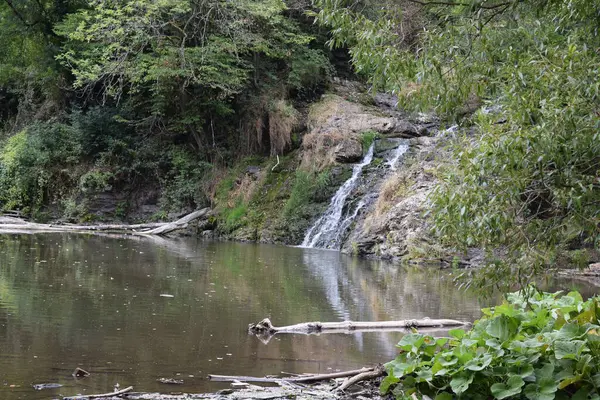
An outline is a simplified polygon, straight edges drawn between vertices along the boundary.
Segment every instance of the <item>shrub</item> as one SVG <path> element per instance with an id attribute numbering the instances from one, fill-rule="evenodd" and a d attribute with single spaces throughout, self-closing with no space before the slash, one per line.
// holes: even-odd
<path id="1" fill-rule="evenodd" d="M 60 198 L 76 186 L 78 176 L 76 171 L 71 168 L 78 160 L 81 153 L 81 147 L 77 140 L 77 131 L 70 126 L 60 123 L 39 123 L 31 126 L 8 139 L 0 154 L 0 200 L 5 208 L 17 208 L 29 212 L 37 212 L 42 205 Z"/>
<path id="2" fill-rule="evenodd" d="M 319 173 L 309 172 L 301 170 L 297 170 L 290 196 L 284 207 L 283 216 L 287 218 L 292 218 L 297 215 L 301 215 L 304 208 L 313 200 L 322 201 L 326 190 L 330 183 L 330 174 L 327 170 Z"/>
<path id="3" fill-rule="evenodd" d="M 484 317 L 475 322 L 471 330 L 454 329 L 449 332 L 449 338 L 440 338 L 414 333 L 405 335 L 397 345 L 401 352 L 395 360 L 386 364 L 388 375 L 381 384 L 381 392 L 386 393 L 393 392 L 398 399 L 410 398 L 413 393 L 433 396 L 437 399 L 451 399 L 457 397 L 471 399 L 514 399 L 545 400 L 573 398 L 582 399 L 599 399 L 598 390 L 600 386 L 600 296 L 584 301 L 577 291 L 566 294 L 532 293 L 530 287 L 528 292 L 519 292 L 506 295 L 507 300 L 502 305 L 483 310 Z"/>
<path id="4" fill-rule="evenodd" d="M 208 196 L 203 189 L 202 181 L 206 180 L 212 170 L 212 165 L 203 161 L 199 160 L 197 156 L 186 150 L 175 147 L 169 153 L 168 159 L 170 166 L 168 173 L 162 179 L 164 187 L 160 201 L 161 208 L 168 211 L 178 211 L 189 208 L 195 208 L 209 204 Z"/>

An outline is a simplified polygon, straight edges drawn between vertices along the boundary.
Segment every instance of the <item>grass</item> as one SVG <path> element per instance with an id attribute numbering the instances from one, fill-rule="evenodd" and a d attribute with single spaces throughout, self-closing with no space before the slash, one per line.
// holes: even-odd
<path id="1" fill-rule="evenodd" d="M 368 131 L 363 132 L 360 137 L 363 149 L 363 152 L 366 151 L 379 136 L 380 135 L 376 132 L 372 130 L 368 130 Z"/>

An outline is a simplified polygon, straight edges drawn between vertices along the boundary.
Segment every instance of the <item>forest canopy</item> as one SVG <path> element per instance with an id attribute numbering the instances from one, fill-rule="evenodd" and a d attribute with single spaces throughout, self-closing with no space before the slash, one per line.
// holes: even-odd
<path id="1" fill-rule="evenodd" d="M 6 137 L 18 133 L 35 153 L 36 143 L 46 140 L 49 146 L 58 146 L 62 142 L 38 138 L 65 129 L 73 131 L 68 146 L 83 150 L 70 160 L 73 165 L 89 164 L 88 171 L 48 171 L 37 157 L 15 154 L 0 155 L 7 160 L 0 171 L 1 203 L 33 211 L 65 195 L 64 191 L 83 190 L 82 181 L 95 181 L 98 187 L 125 187 L 141 180 L 156 181 L 165 187 L 175 180 L 189 181 L 189 187 L 174 189 L 172 203 L 206 203 L 206 190 L 192 187 L 195 178 L 210 173 L 214 165 L 226 165 L 244 155 L 280 155 L 289 150 L 298 115 L 293 102 L 305 101 L 317 96 L 330 79 L 332 68 L 324 42 L 324 32 L 304 14 L 310 5 L 302 1 L 264 0 L 133 0 L 89 1 L 7 0 L 0 2 L 0 47 L 7 50 L 0 55 L 0 127 Z M 49 177 L 39 180 L 35 174 L 41 170 Z M 53 148 L 58 155 L 66 149 Z M 57 184 L 57 174 L 63 175 Z"/>

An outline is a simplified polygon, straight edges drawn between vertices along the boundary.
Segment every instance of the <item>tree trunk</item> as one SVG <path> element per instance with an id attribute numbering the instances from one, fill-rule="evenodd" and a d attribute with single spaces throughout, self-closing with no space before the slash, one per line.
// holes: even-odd
<path id="1" fill-rule="evenodd" d="M 449 319 L 428 319 L 430 318 L 408 320 L 373 322 L 356 322 L 352 321 L 334 322 L 314 322 L 302 323 L 289 326 L 277 327 L 273 326 L 270 319 L 266 318 L 256 324 L 250 324 L 248 329 L 250 334 L 254 334 L 265 343 L 269 341 L 272 336 L 279 333 L 313 334 L 324 333 L 348 333 L 358 331 L 396 331 L 414 328 L 446 328 L 470 325 L 470 323 Z"/>
<path id="2" fill-rule="evenodd" d="M 177 221 L 165 223 L 155 223 L 133 224 L 132 225 L 122 224 L 90 225 L 68 225 L 44 224 L 28 222 L 22 219 L 13 217 L 0 217 L 0 233 L 29 233 L 34 232 L 38 233 L 47 232 L 94 232 L 117 233 L 126 233 L 140 235 L 165 235 L 173 231 L 186 228 L 190 222 L 200 218 L 207 217 L 210 213 L 210 208 L 205 208 L 187 215 Z"/>

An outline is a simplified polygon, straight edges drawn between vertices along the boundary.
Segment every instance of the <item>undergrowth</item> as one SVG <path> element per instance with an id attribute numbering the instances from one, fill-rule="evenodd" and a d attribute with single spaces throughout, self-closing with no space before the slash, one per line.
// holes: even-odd
<path id="1" fill-rule="evenodd" d="M 382 393 L 393 393 L 397 399 L 413 399 L 426 395 L 438 400 L 458 398 L 471 399 L 527 399 L 531 400 L 574 399 L 600 399 L 600 296 L 584 301 L 578 292 L 562 294 L 516 292 L 507 295 L 504 303 L 496 307 L 483 309 L 484 317 L 475 322 L 471 330 L 456 329 L 449 331 L 449 338 L 440 338 L 414 333 L 404 336 L 397 346 L 401 351 L 396 359 L 386 364 L 388 375 L 382 383 L 380 388 Z"/>
<path id="2" fill-rule="evenodd" d="M 302 213 L 302 209 L 307 206 L 313 201 L 320 201 L 326 196 L 324 192 L 331 183 L 330 171 L 326 170 L 319 173 L 299 170 L 296 173 L 294 182 L 289 199 L 286 203 L 283 212 L 284 217 L 289 219 Z"/>

